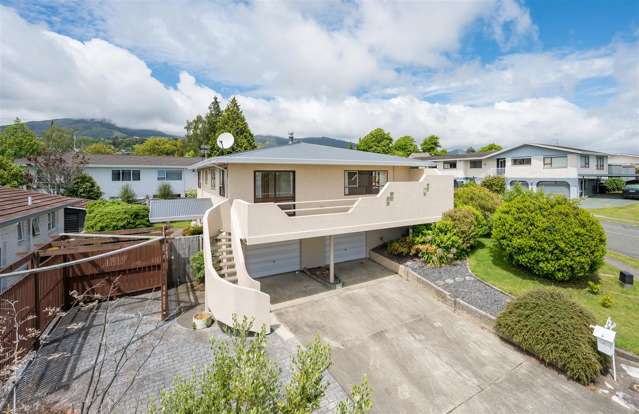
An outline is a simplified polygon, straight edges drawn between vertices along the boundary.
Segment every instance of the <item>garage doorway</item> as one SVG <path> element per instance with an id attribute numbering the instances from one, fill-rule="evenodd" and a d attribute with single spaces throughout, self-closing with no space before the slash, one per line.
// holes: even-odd
<path id="1" fill-rule="evenodd" d="M 538 191 L 542 191 L 548 195 L 562 195 L 570 199 L 570 183 L 563 181 L 542 181 L 537 183 L 537 187 Z"/>

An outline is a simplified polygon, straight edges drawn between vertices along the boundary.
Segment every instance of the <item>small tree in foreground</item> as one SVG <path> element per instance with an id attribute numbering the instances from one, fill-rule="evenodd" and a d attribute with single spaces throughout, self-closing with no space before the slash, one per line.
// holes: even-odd
<path id="1" fill-rule="evenodd" d="M 264 329 L 252 339 L 248 337 L 247 332 L 252 322 L 245 318 L 242 322 L 235 321 L 232 331 L 234 335 L 230 345 L 225 341 L 211 338 L 213 356 L 210 365 L 204 368 L 202 372 L 186 380 L 176 377 L 173 390 L 161 392 L 159 406 L 151 404 L 149 413 L 253 413 L 257 414 L 290 413 L 310 413 L 317 410 L 328 386 L 323 377 L 331 362 L 330 347 L 326 344 L 321 343 L 318 336 L 304 348 L 300 346 L 292 362 L 292 378 L 283 388 L 280 384 L 280 369 L 269 357 L 266 351 L 266 333 Z M 353 387 L 351 401 L 341 401 L 338 407 L 339 414 L 364 414 L 372 407 L 370 388 L 365 377 L 362 384 Z"/>

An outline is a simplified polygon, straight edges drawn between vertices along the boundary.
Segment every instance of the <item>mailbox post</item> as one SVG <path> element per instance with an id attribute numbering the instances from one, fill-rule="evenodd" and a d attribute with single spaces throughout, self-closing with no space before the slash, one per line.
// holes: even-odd
<path id="1" fill-rule="evenodd" d="M 594 326 L 593 335 L 597 340 L 597 347 L 598 351 L 603 353 L 612 357 L 613 375 L 614 380 L 616 381 L 616 373 L 615 350 L 615 341 L 616 333 L 613 329 L 617 326 L 609 317 L 604 327 L 600 326 Z"/>

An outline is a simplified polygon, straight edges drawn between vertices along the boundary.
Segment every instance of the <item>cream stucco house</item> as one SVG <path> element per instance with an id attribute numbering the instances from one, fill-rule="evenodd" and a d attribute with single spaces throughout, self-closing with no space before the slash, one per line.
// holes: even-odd
<path id="1" fill-rule="evenodd" d="M 371 249 L 406 232 L 409 225 L 436 222 L 453 204 L 453 178 L 424 167 L 424 161 L 304 143 L 292 144 L 206 159 L 192 166 L 198 176 L 198 198 L 211 198 L 213 205 L 203 217 L 206 279 L 206 306 L 220 322 L 232 324 L 232 314 L 245 315 L 255 318 L 254 329 L 270 324 L 270 300 L 268 295 L 260 290 L 260 278 L 275 274 L 326 265 L 330 268 L 330 279 L 334 279 L 334 263 L 365 258 Z M 219 262 L 214 264 L 214 253 Z"/>

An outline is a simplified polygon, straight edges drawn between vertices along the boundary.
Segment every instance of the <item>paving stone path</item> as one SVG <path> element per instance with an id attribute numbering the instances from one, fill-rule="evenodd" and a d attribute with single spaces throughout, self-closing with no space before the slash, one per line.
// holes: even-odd
<path id="1" fill-rule="evenodd" d="M 95 313 L 75 308 L 65 315 L 26 372 L 18 389 L 18 400 L 29 407 L 37 403 L 62 407 L 78 407 L 83 398 L 94 363 L 106 315 L 108 357 L 100 375 L 102 388 L 109 381 L 128 341 L 134 338 L 123 361 L 124 367 L 105 397 L 102 411 L 115 406 L 114 412 L 125 413 L 146 412 L 150 400 L 157 401 L 160 391 L 171 387 L 175 375 L 189 377 L 211 361 L 210 337 L 228 341 L 229 337 L 216 326 L 198 332 L 180 325 L 176 319 L 165 322 L 159 321 L 158 314 L 159 304 L 156 297 L 149 301 L 143 295 L 121 299 L 113 303 L 111 310 L 106 314 L 104 305 Z M 281 368 L 283 382 L 288 382 L 291 375 L 290 363 L 298 344 L 295 338 L 282 335 L 276 331 L 268 336 L 267 351 Z M 320 413 L 334 412 L 337 402 L 348 396 L 328 372 L 325 377 L 330 385 L 321 404 Z"/>

